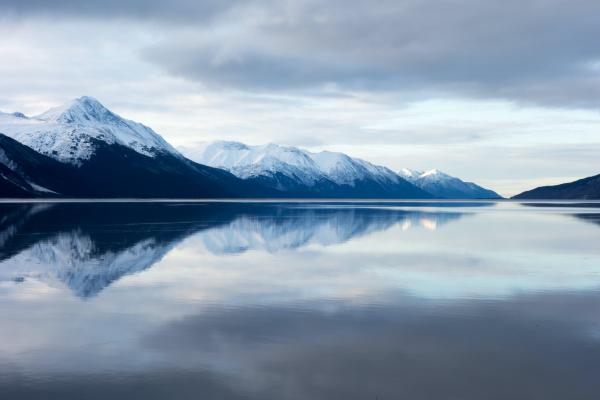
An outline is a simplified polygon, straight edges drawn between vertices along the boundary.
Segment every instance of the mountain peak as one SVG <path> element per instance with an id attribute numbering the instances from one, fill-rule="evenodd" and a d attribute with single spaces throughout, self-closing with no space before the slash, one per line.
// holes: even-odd
<path id="1" fill-rule="evenodd" d="M 82 107 L 91 110 L 107 110 L 106 107 L 93 97 L 89 96 L 82 96 L 75 99 L 71 102 L 71 107 Z"/>
<path id="2" fill-rule="evenodd" d="M 61 106 L 53 108 L 38 116 L 37 119 L 48 121 L 54 121 L 64 123 L 68 123 L 81 124 L 85 125 L 96 122 L 107 123 L 115 123 L 122 119 L 114 114 L 98 101 L 94 98 L 89 96 L 82 96 L 71 101 Z"/>
<path id="3" fill-rule="evenodd" d="M 446 174 L 437 169 L 431 169 L 421 174 L 421 177 L 436 176 L 450 176 Z"/>
<path id="4" fill-rule="evenodd" d="M 88 160 L 95 152 L 99 142 L 103 142 L 108 145 L 118 144 L 132 149 L 141 154 L 153 157 L 162 153 L 182 157 L 179 153 L 159 135 L 151 129 L 139 123 L 125 119 L 110 111 L 97 100 L 89 96 L 82 96 L 58 107 L 53 108 L 42 114 L 29 118 L 21 115 L 9 114 L 3 115 L 0 121 L 0 131 L 41 153 L 62 161 L 80 165 L 83 160 Z"/>
<path id="5" fill-rule="evenodd" d="M 409 180 L 410 181 L 418 179 L 423 173 L 422 171 L 415 170 L 408 168 L 402 168 L 399 172 L 400 175 L 404 178 Z"/>
<path id="6" fill-rule="evenodd" d="M 220 140 L 210 143 L 206 143 L 207 145 L 211 145 L 220 146 L 227 149 L 234 150 L 244 150 L 248 149 L 248 146 L 243 143 L 235 141 L 230 141 Z"/>

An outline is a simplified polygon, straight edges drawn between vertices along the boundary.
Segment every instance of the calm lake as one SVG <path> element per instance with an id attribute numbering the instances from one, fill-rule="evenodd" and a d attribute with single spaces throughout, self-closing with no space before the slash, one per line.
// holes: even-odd
<path id="1" fill-rule="evenodd" d="M 121 203 L 0 204 L 0 399 L 380 399 L 545 399 L 599 399 L 600 391 L 600 204 L 457 202 L 258 203 L 228 202 L 127 202 Z"/>

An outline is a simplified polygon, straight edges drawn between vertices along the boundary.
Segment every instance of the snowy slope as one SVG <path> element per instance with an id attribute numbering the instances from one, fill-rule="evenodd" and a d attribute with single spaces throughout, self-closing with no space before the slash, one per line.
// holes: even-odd
<path id="1" fill-rule="evenodd" d="M 179 149 L 185 156 L 199 163 L 228 170 L 242 179 L 264 176 L 268 177 L 280 173 L 309 187 L 323 181 L 329 181 L 339 185 L 353 186 L 359 181 L 369 180 L 384 185 L 392 185 L 404 181 L 397 174 L 385 167 L 377 166 L 362 160 L 350 157 L 344 154 L 326 151 L 315 153 L 293 147 L 271 144 L 256 146 L 250 146 L 237 142 L 218 141 L 212 142 L 199 143 L 193 147 L 183 147 Z"/>
<path id="2" fill-rule="evenodd" d="M 471 198 L 480 199 L 495 199 L 502 197 L 494 192 L 470 182 L 465 182 L 457 178 L 435 169 L 424 172 L 405 168 L 400 171 L 400 175 L 410 182 L 436 196 L 441 198 L 460 199 L 467 199 Z"/>
<path id="3" fill-rule="evenodd" d="M 199 163 L 228 170 L 242 179 L 273 174 L 277 172 L 281 172 L 288 176 L 296 179 L 309 186 L 326 176 L 319 169 L 319 167 L 311 157 L 298 149 L 271 144 L 260 146 L 249 146 L 236 142 L 217 141 L 209 143 L 199 143 L 192 148 L 183 148 L 179 149 L 185 156 Z"/>
<path id="4" fill-rule="evenodd" d="M 0 133 L 0 197 L 29 197 L 37 195 L 40 196 L 53 196 L 58 194 L 56 190 L 48 189 L 52 187 L 56 189 L 54 184 L 58 182 L 62 182 L 65 178 L 62 173 L 69 164 L 64 164 L 54 159 L 41 154 L 9 137 Z M 40 175 L 36 172 L 44 172 Z"/>
<path id="5" fill-rule="evenodd" d="M 62 106 L 51 109 L 42 114 L 30 118 L 20 113 L 0 113 L 0 132 L 30 147 L 39 152 L 63 162 L 79 165 L 94 154 L 96 141 L 104 142 L 108 144 L 119 144 L 130 148 L 139 153 L 149 156 L 154 156 L 161 153 L 166 153 L 180 157 L 179 153 L 159 135 L 151 129 L 139 123 L 124 119 L 113 113 L 92 97 L 83 96 Z"/>

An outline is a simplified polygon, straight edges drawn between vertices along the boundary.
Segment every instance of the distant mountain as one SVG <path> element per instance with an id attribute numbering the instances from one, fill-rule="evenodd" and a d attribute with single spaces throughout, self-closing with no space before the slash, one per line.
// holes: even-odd
<path id="1" fill-rule="evenodd" d="M 293 147 L 270 144 L 259 146 L 250 146 L 237 142 L 218 141 L 207 143 L 198 143 L 194 147 L 180 148 L 181 153 L 199 163 L 227 170 L 238 177 L 285 193 L 290 196 L 306 197 L 357 198 L 433 198 L 431 194 L 415 186 L 387 168 L 375 165 L 360 159 L 352 158 L 344 154 L 326 151 L 315 153 Z"/>
<path id="2" fill-rule="evenodd" d="M 400 171 L 400 175 L 413 184 L 439 198 L 454 199 L 501 199 L 502 197 L 494 191 L 481 187 L 474 183 L 462 181 L 462 180 L 444 173 L 436 169 L 424 172 L 404 168 Z"/>
<path id="3" fill-rule="evenodd" d="M 524 192 L 513 197 L 515 199 L 552 199 L 595 200 L 600 199 L 600 175 L 595 175 L 595 176 L 584 178 L 573 182 L 550 186 L 546 186 L 540 187 Z"/>
<path id="4" fill-rule="evenodd" d="M 62 196 L 71 197 L 251 197 L 272 195 L 273 191 L 244 181 L 225 171 L 201 165 L 186 159 L 150 128 L 122 118 L 108 110 L 97 101 L 89 97 L 82 97 L 64 106 L 53 109 L 38 116 L 29 118 L 20 113 L 0 113 L 0 149 L 0 197 Z"/>

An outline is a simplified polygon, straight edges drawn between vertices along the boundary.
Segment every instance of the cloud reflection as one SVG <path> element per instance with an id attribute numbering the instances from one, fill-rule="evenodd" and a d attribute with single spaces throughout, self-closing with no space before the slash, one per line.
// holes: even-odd
<path id="1" fill-rule="evenodd" d="M 80 367 L 87 373 L 46 370 L 43 379 L 30 380 L 17 369 L 10 370 L 0 361 L 0 392 L 8 398 L 48 398 L 79 399 L 82 393 L 91 394 L 85 398 L 130 398 L 133 394 L 149 399 L 175 398 L 264 399 L 357 399 L 406 397 L 414 400 L 437 398 L 484 399 L 596 399 L 598 386 L 596 373 L 600 368 L 600 346 L 588 332 L 597 331 L 600 325 L 595 311 L 600 304 L 599 293 L 584 292 L 577 295 L 569 293 L 524 295 L 505 301 L 463 301 L 427 302 L 403 295 L 392 295 L 385 304 L 363 305 L 341 302 L 334 304 L 305 303 L 300 307 L 273 305 L 258 307 L 217 307 L 170 321 L 140 334 L 138 340 L 128 343 L 122 355 L 145 363 L 116 363 L 106 370 L 97 370 L 83 357 Z M 100 362 L 105 355 L 101 349 L 89 348 L 89 356 Z M 111 332 L 118 334 L 124 327 L 114 325 Z"/>

